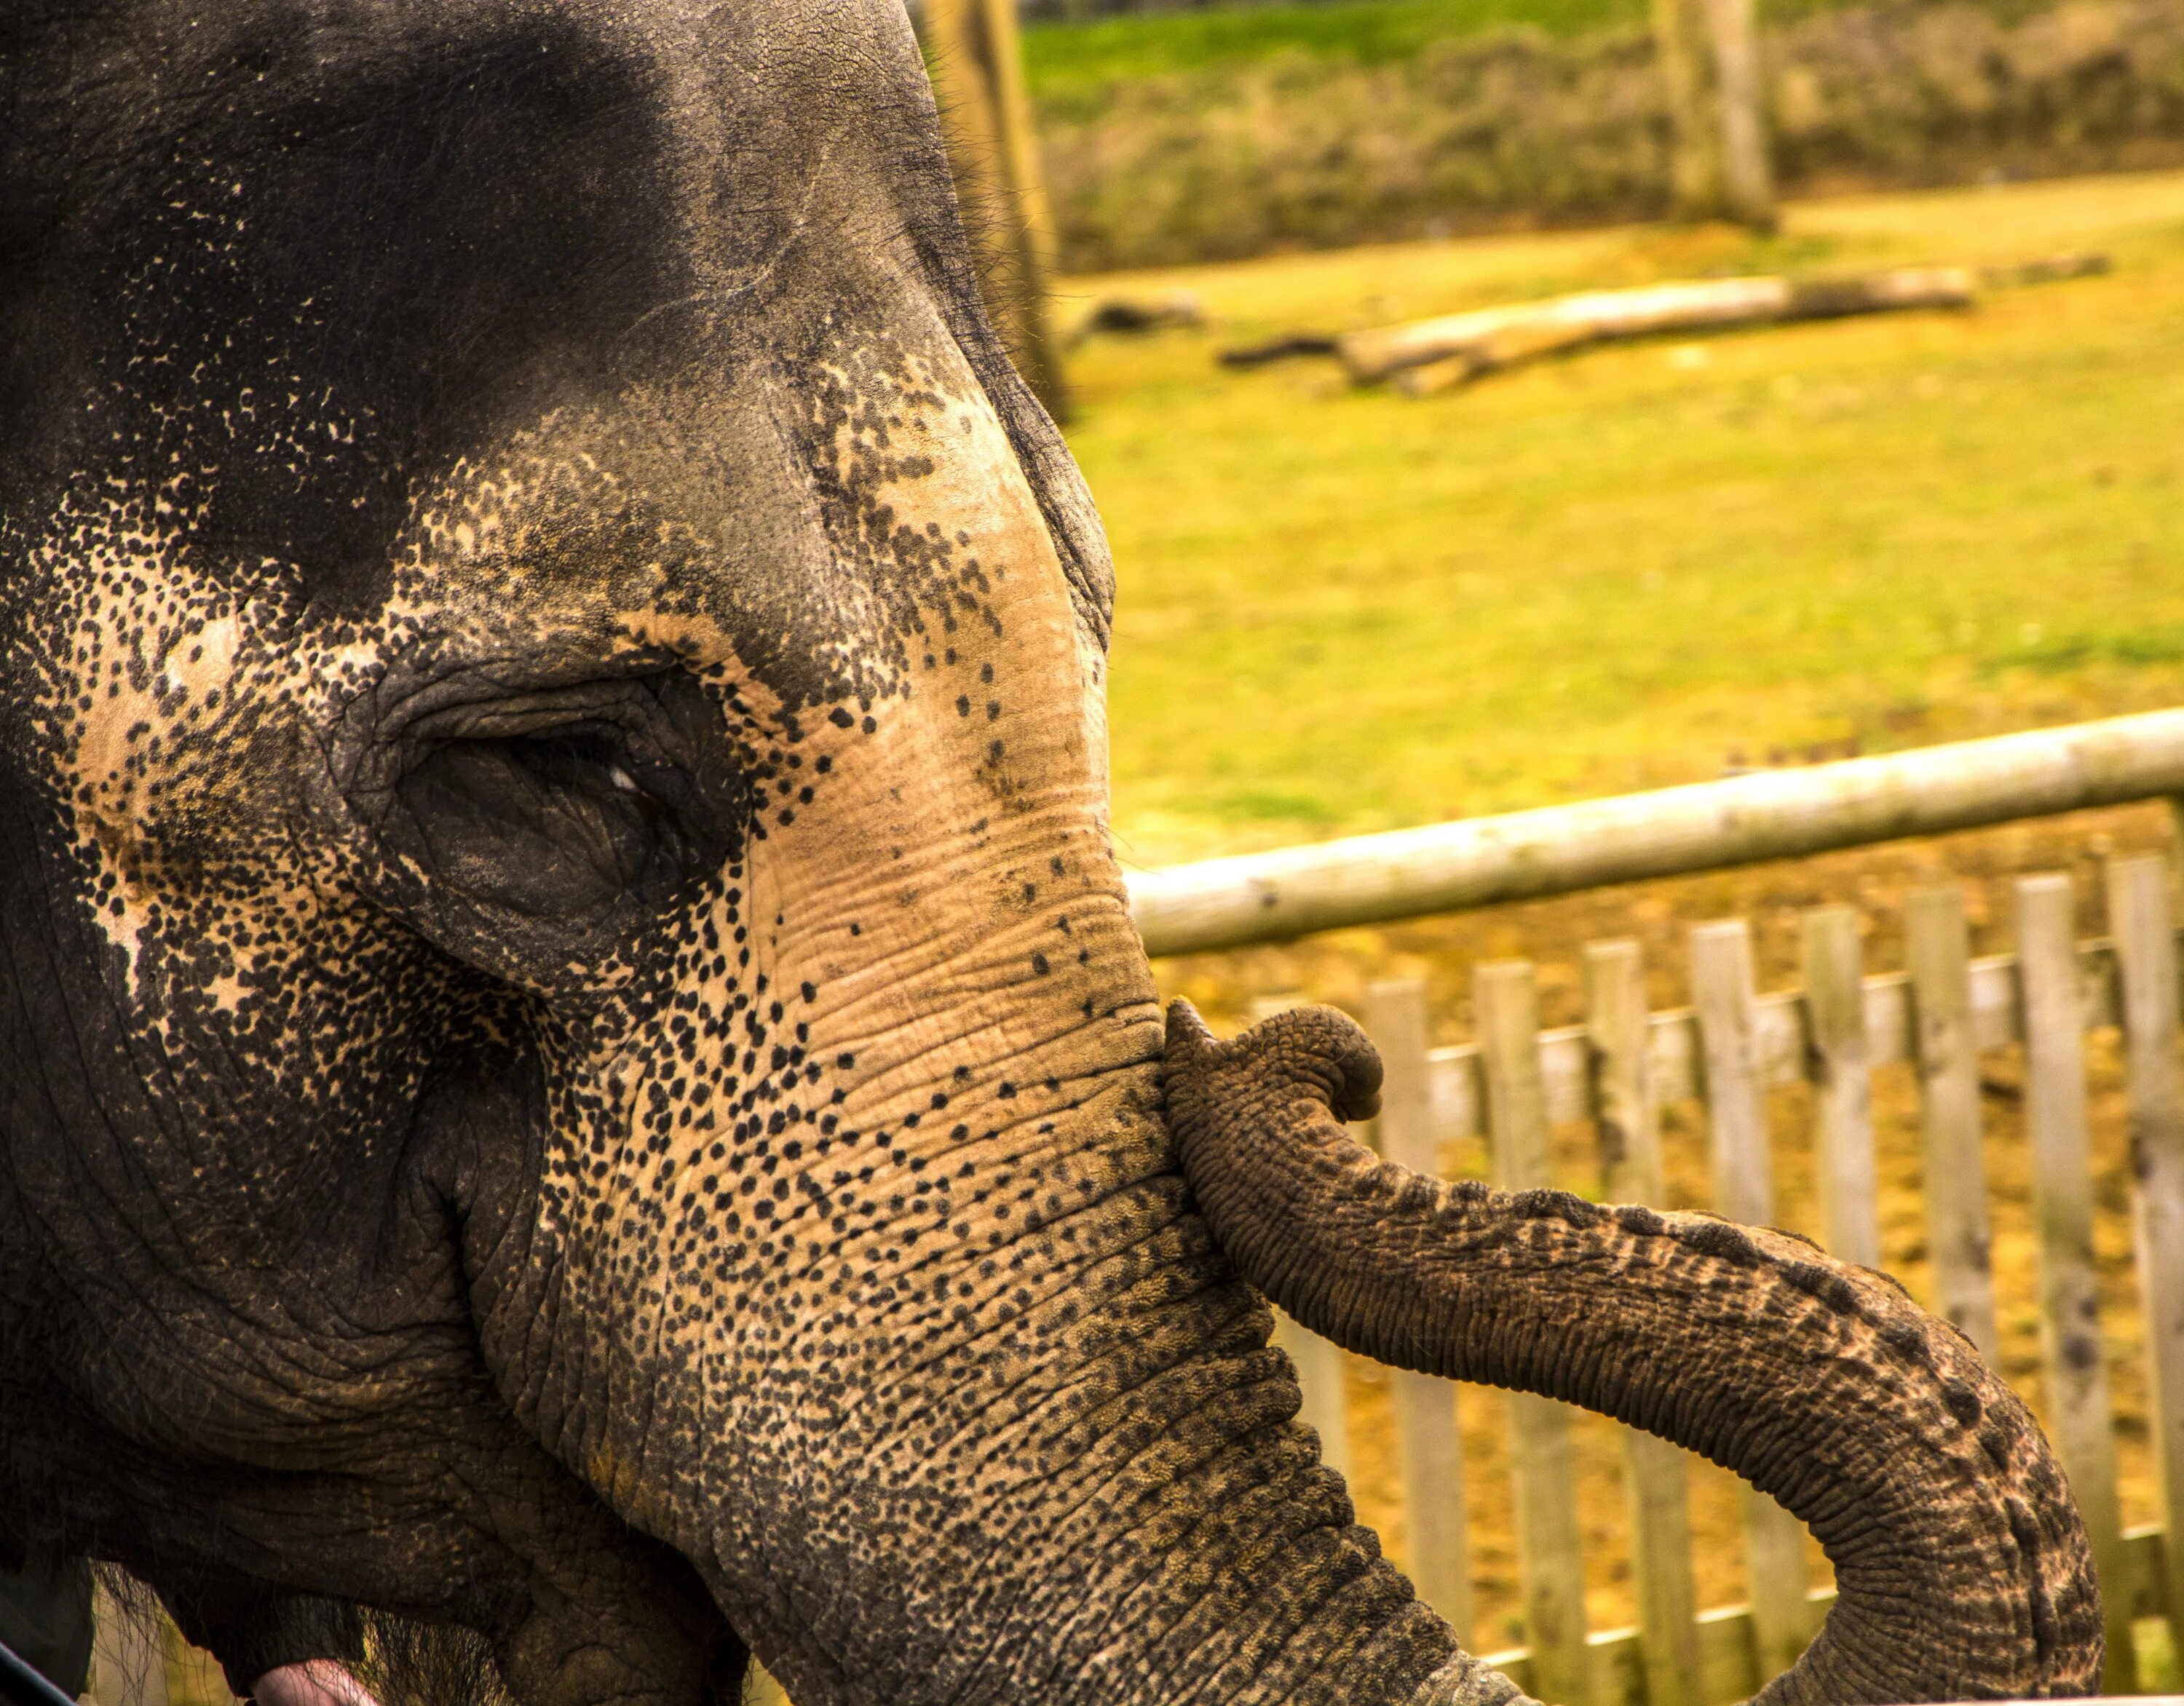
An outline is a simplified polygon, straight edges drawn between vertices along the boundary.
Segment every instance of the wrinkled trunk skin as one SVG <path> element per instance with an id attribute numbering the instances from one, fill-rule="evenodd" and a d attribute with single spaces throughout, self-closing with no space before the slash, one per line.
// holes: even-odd
<path id="1" fill-rule="evenodd" d="M 1596 1206 L 1562 1192 L 1498 1193 L 1471 1181 L 1450 1186 L 1379 1161 L 1336 1123 L 1373 1113 L 1382 1071 L 1369 1042 L 1350 1020 L 1329 1009 L 1286 1013 L 1223 1045 L 1180 1001 L 1167 1020 L 1168 1104 L 1187 1175 L 1216 1234 L 1245 1273 L 1296 1319 L 1353 1350 L 1405 1368 L 1556 1397 L 1666 1437 L 1739 1473 L 1810 1525 L 1834 1562 L 1840 1598 L 1805 1657 L 1757 1697 L 1766 1706 L 2081 1694 L 2098 1688 L 2103 1628 L 2087 1542 L 2059 1468 L 2029 1413 L 1956 1331 L 1920 1310 L 1884 1275 L 1835 1262 L 1804 1241 L 1705 1216 Z"/>

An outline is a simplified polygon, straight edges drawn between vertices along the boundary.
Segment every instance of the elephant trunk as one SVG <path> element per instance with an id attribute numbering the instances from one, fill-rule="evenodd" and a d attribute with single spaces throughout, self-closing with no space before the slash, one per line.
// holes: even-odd
<path id="1" fill-rule="evenodd" d="M 1836 1566 L 1839 1599 L 1804 1658 L 1758 1697 L 1769 1705 L 2080 1694 L 2098 1688 L 2103 1627 L 2087 1543 L 2064 1478 L 2033 1419 L 1958 1334 L 1920 1310 L 1885 1275 L 1835 1262 L 1803 1241 L 1701 1215 L 1599 1206 L 1558 1192 L 1510 1194 L 1423 1178 L 1377 1159 L 1332 1117 L 1367 1118 L 1376 1107 L 1380 1065 L 1362 1031 L 1326 1009 L 1285 1013 L 1224 1045 L 1179 1001 L 1168 1014 L 1167 1109 L 1187 1176 L 1214 1234 L 1246 1277 L 1301 1323 L 1354 1352 L 1407 1369 L 1551 1396 L 1663 1436 L 1740 1474 L 1809 1525 Z"/>

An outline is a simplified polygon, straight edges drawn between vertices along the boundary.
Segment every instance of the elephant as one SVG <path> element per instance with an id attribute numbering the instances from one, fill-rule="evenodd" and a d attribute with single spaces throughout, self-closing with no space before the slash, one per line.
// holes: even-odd
<path id="1" fill-rule="evenodd" d="M 1770 1702 L 2070 1693 L 2098 1676 L 2101 1622 L 2082 1531 L 2036 1426 L 1968 1348 L 1888 1284 L 1776 1233 L 1399 1176 L 1340 1129 L 1373 1098 L 1370 1049 L 1329 1014 L 1290 1014 L 1228 1044 L 1161 1003 L 1109 836 L 1104 699 L 1114 575 L 1087 490 L 982 311 L 913 29 L 894 0 L 6 0 L 0 31 L 0 1538 L 18 1553 L 104 1559 L 145 1581 L 236 1673 L 264 1632 L 359 1607 L 376 1631 L 353 1656 L 432 1652 L 523 1706 L 682 1706 L 733 1695 L 755 1652 L 803 1706 L 988 1702 L 1500 1703 L 1518 1697 L 1413 1596 L 1320 1459 L 1262 1290 L 1310 1325 L 1385 1359 L 1586 1401 L 1706 1451 L 1787 1498 L 1836 1551 L 1843 1602 Z"/>

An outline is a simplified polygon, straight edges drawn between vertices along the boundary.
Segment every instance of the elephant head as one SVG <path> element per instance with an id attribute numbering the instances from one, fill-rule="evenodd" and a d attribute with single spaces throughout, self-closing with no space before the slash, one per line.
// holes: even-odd
<path id="1" fill-rule="evenodd" d="M 802 1702 L 1482 1701 L 1506 1698 L 1387 1564 L 1318 1456 L 1267 1314 L 1194 1206 L 1163 1103 L 1164 1025 L 1107 836 L 1102 689 L 1112 580 L 1087 495 L 978 309 L 916 45 L 893 0 L 22 1 L 0 17 L 0 1537 L 119 1560 L 210 1630 L 297 1595 L 480 1631 L 521 1706 L 684 1706 L 758 1651 Z M 1841 1368 L 1869 1458 L 1897 1436 L 1934 1445 L 1912 1558 L 1946 1531 L 1991 1589 L 1998 1647 L 1977 1665 L 1948 1637 L 1956 1608 L 1906 1571 L 1885 1689 L 2065 1687 L 2090 1675 L 2085 1549 L 2034 1433 L 1966 1355 L 1893 1300 L 1880 1331 L 1943 1349 Z M 1645 1369 L 1587 1386 L 1748 1468 L 1794 1459 L 1815 1406 L 1787 1375 L 1727 1398 L 1706 1386 L 1731 1323 L 1775 1358 L 1849 1356 L 1838 1317 L 1780 1307 L 1778 1267 L 1725 1255 L 1705 1275 L 1705 1311 L 1626 1302 L 1647 1264 L 1573 1262 L 1560 1279 L 1598 1333 L 1643 1332 Z M 1236 1192 L 1355 1227 L 1356 1204 L 1204 1134 L 1298 1129 L 1295 1074 L 1184 1039 L 1175 1070 L 1217 1228 L 1255 1253 Z M 1543 1261 L 1566 1234 L 1490 1202 L 1404 1193 L 1385 1236 L 1410 1248 L 1484 1217 Z M 1825 1531 L 1885 1550 L 1912 1481 L 1828 1470 Z M 1411 1340 L 1401 1312 L 1333 1326 L 1440 1366 L 1468 1302 Z M 2004 1440 L 1980 1481 L 1950 1429 Z M 1340 1260 L 1312 1238 L 1275 1264 Z"/>

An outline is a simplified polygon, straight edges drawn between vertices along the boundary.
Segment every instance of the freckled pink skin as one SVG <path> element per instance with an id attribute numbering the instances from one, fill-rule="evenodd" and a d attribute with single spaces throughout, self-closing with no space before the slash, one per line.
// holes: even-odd
<path id="1" fill-rule="evenodd" d="M 376 1698 L 355 1678 L 346 1667 L 332 1659 L 315 1659 L 280 1667 L 259 1678 L 253 1688 L 252 1698 L 261 1706 L 381 1706 Z"/>

